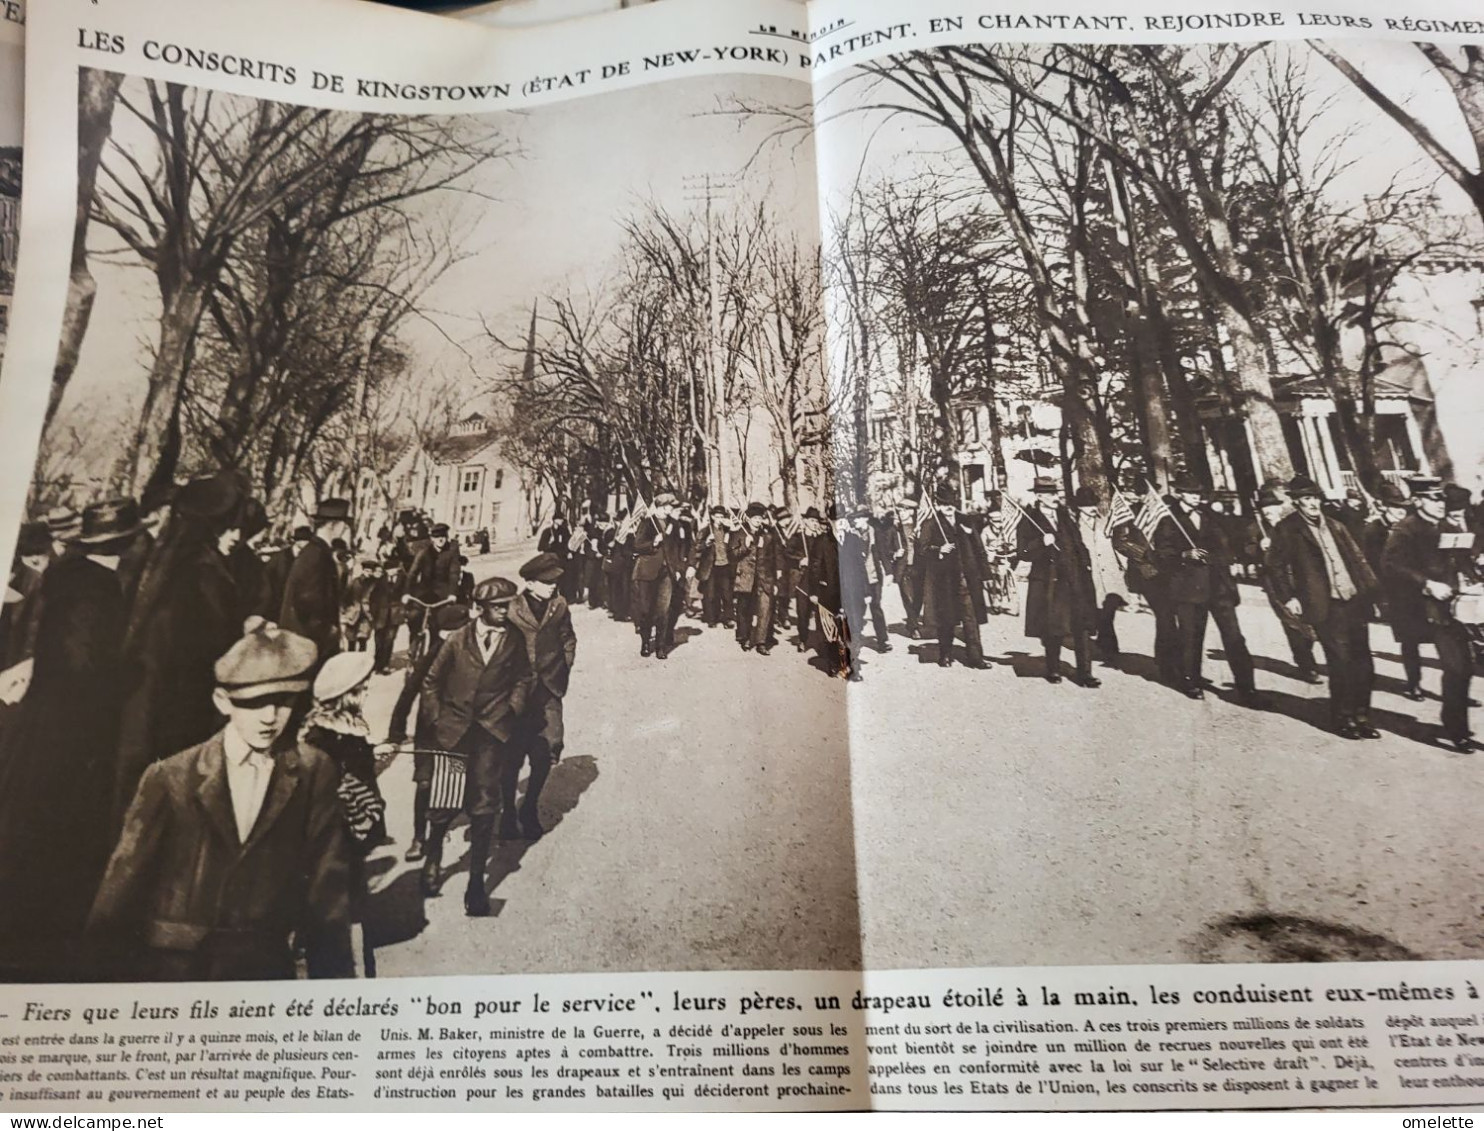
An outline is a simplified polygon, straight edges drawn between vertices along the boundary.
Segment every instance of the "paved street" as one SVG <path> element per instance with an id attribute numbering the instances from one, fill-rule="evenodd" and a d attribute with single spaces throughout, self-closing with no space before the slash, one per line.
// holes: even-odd
<path id="1" fill-rule="evenodd" d="M 1484 801 L 1484 756 L 1459 756 L 1425 744 L 1438 704 L 1405 702 L 1391 637 L 1377 627 L 1380 741 L 1348 742 L 1326 733 L 1326 689 L 1294 681 L 1279 631 L 1258 591 L 1246 588 L 1243 615 L 1269 707 L 1255 712 L 1216 694 L 1194 703 L 1152 681 L 1152 616 L 1121 615 L 1127 671 L 1101 669 L 1102 689 L 1044 683 L 1038 646 L 1022 637 L 1018 618 L 993 617 L 984 632 L 992 672 L 936 668 L 936 645 L 895 635 L 891 654 L 867 652 L 866 681 L 844 689 L 786 646 L 766 658 L 739 652 L 728 633 L 681 621 L 685 640 L 668 661 L 640 660 L 632 628 L 580 607 L 575 613 L 580 655 L 567 702 L 568 748 L 543 797 L 544 840 L 500 845 L 491 866 L 492 919 L 463 917 L 461 876 L 451 874 L 439 899 L 418 897 L 415 866 L 401 862 L 411 824 L 410 758 L 398 758 L 381 777 L 396 845 L 381 849 L 371 864 L 380 974 L 670 969 L 882 967 L 1481 956 L 1484 877 L 1476 818 Z M 401 679 L 377 677 L 369 714 L 381 729 Z M 514 574 L 526 546 L 474 562 L 476 575 Z M 1206 674 L 1221 685 L 1228 677 L 1213 628 Z M 466 846 L 456 829 L 447 859 L 455 865 Z M 843 737 L 846 716 L 856 758 L 852 774 Z M 895 627 L 901 622 L 893 591 L 887 605 Z"/>

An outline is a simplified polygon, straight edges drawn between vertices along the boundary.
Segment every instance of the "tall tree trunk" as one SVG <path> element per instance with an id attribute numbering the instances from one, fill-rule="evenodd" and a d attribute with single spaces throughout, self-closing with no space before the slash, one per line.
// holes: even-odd
<path id="1" fill-rule="evenodd" d="M 204 307 L 205 291 L 195 282 L 183 282 L 165 304 L 161 320 L 161 334 L 149 376 L 146 397 L 134 435 L 129 474 L 129 491 L 138 497 L 150 481 L 163 455 L 182 388 L 190 367 L 196 334 Z"/>
<path id="2" fill-rule="evenodd" d="M 79 72 L 78 181 L 73 242 L 66 304 L 45 419 L 48 425 L 57 411 L 77 364 L 81 345 L 87 329 L 96 292 L 96 283 L 89 270 L 86 243 L 96 183 L 103 152 L 111 133 L 112 114 L 123 75 L 86 69 Z"/>

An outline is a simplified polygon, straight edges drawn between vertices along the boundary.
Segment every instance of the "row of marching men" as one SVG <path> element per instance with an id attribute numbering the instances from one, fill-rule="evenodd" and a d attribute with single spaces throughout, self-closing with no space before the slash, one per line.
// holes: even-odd
<path id="1" fill-rule="evenodd" d="M 997 496 L 986 510 L 965 510 L 951 484 L 939 483 L 931 497 L 876 514 L 867 508 L 791 513 L 756 501 L 742 510 L 689 507 L 666 491 L 634 519 L 589 515 L 575 529 L 559 522 L 545 533 L 543 544 L 573 563 L 572 575 L 588 578 L 588 600 L 636 623 L 641 655 L 668 656 L 682 612 L 734 629 L 740 647 L 766 655 L 792 625 L 796 648 L 816 648 L 827 671 L 859 680 L 861 648 L 870 635 L 880 651 L 891 648 L 881 598 L 886 581 L 898 584 L 910 634 L 937 637 L 936 663 L 949 667 L 960 654 L 970 668 L 989 668 L 979 632 L 993 603 L 993 581 L 1017 566 L 1028 571 L 1024 600 L 1024 634 L 1041 645 L 1046 680 L 1097 688 L 1093 660 L 1119 665 L 1118 615 L 1141 599 L 1155 616 L 1155 663 L 1161 681 L 1190 698 L 1202 699 L 1211 685 L 1205 674 L 1206 638 L 1213 623 L 1222 643 L 1238 703 L 1265 705 L 1239 615 L 1243 577 L 1256 565 L 1267 602 L 1283 630 L 1300 681 L 1329 682 L 1332 730 L 1349 740 L 1380 737 L 1370 707 L 1376 678 L 1369 632 L 1378 618 L 1390 626 L 1403 660 L 1406 699 L 1423 701 L 1421 646 L 1433 645 L 1442 673 L 1439 744 L 1456 751 L 1472 751 L 1469 686 L 1484 608 L 1474 527 L 1479 505 L 1465 488 L 1426 477 L 1383 485 L 1375 496 L 1332 503 L 1306 475 L 1264 486 L 1249 517 L 1188 474 L 1165 493 L 1105 501 L 1085 487 L 1066 497 L 1059 479 L 1039 477 L 1025 506 Z"/>

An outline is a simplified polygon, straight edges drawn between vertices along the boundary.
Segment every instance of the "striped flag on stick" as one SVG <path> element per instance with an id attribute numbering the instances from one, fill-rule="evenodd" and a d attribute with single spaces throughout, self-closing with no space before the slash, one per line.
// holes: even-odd
<path id="1" fill-rule="evenodd" d="M 1104 535 L 1110 535 L 1119 526 L 1136 521 L 1135 514 L 1127 498 L 1120 490 L 1115 487 L 1108 515 L 1104 524 Z"/>
<path id="2" fill-rule="evenodd" d="M 1173 516 L 1164 500 L 1151 485 L 1146 485 L 1146 491 L 1141 509 L 1135 523 L 1136 527 L 1148 542 L 1152 545 L 1155 530 L 1164 518 Z"/>

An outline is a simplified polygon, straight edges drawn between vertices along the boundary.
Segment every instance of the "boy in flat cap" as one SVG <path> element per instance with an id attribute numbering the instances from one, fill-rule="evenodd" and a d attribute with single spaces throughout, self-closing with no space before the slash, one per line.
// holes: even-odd
<path id="1" fill-rule="evenodd" d="M 348 854 L 337 788 L 340 774 L 328 756 L 286 734 L 297 701 L 309 686 L 318 655 L 313 641 L 252 617 L 246 634 L 216 662 L 213 701 L 227 723 L 215 736 L 148 767 L 142 776 L 92 908 L 89 929 L 132 979 L 169 981 L 278 979 L 295 977 L 294 945 L 304 949 L 310 977 L 349 977 L 353 971 L 350 941 Z"/>
<path id="2" fill-rule="evenodd" d="M 558 559 L 550 553 L 539 553 L 519 569 L 525 588 L 510 606 L 510 620 L 524 638 L 535 679 L 519 738 L 508 751 L 501 781 L 502 800 L 501 839 L 514 839 L 523 833 L 527 839 L 536 840 L 545 832 L 538 818 L 539 796 L 555 761 L 559 759 L 564 743 L 563 703 L 578 645 L 567 601 L 555 590 L 563 569 Z M 520 770 L 527 759 L 531 767 L 517 822 L 516 793 Z"/>
<path id="3" fill-rule="evenodd" d="M 478 583 L 473 595 L 479 618 L 449 635 L 438 650 L 423 685 L 419 707 L 418 745 L 465 756 L 464 810 L 470 818 L 469 879 L 464 899 L 466 914 L 480 917 L 490 912 L 484 877 L 500 805 L 501 774 L 535 682 L 524 637 L 509 625 L 509 608 L 517 593 L 515 583 L 496 576 Z M 443 842 L 457 810 L 435 808 L 430 814 L 422 878 L 423 894 L 436 896 L 441 883 Z"/>

